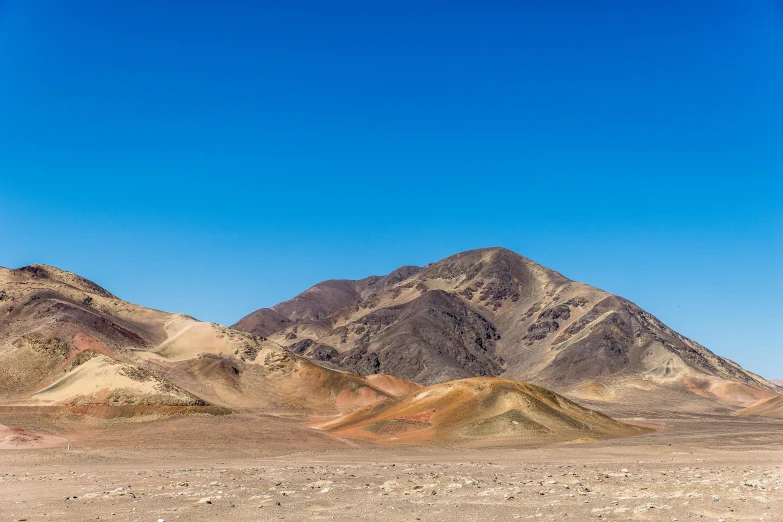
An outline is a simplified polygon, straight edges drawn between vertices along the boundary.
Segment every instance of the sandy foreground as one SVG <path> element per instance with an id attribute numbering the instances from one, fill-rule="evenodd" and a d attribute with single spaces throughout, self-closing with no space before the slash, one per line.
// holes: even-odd
<path id="1" fill-rule="evenodd" d="M 110 423 L 81 433 L 60 436 L 73 445 L 68 452 L 60 439 L 50 439 L 54 447 L 0 450 L 0 521 L 81 520 L 154 521 L 231 520 L 525 520 L 783 520 L 783 421 L 724 417 L 699 417 L 646 419 L 668 428 L 639 437 L 581 444 L 483 448 L 459 447 L 372 447 L 303 428 L 297 421 L 250 413 L 219 417 L 210 416 Z M 51 432 L 59 421 L 0 414 L 0 423 Z"/>

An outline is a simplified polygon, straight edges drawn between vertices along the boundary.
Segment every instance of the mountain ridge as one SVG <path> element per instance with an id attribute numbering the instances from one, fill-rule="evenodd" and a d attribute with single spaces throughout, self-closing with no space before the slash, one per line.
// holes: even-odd
<path id="1" fill-rule="evenodd" d="M 422 391 L 421 384 L 368 369 L 359 376 L 333 364 L 321 364 L 294 352 L 318 350 L 309 344 L 301 350 L 284 348 L 265 337 L 195 320 L 189 316 L 146 308 L 123 301 L 87 279 L 51 266 L 36 265 L 19 269 L 0 269 L 0 407 L 9 415 L 67 417 L 70 425 L 94 426 L 96 417 L 116 422 L 132 418 L 148 421 L 163 417 L 190 415 L 230 415 L 236 411 L 251 411 L 296 419 L 303 426 L 326 419 L 339 419 L 388 402 L 390 407 L 369 410 L 384 415 L 390 408 L 417 409 L 419 393 L 435 394 L 454 389 L 432 405 L 439 411 L 425 436 L 417 442 L 485 443 L 489 441 L 523 444 L 641 435 L 644 431 L 574 404 L 555 392 L 511 381 L 463 379 Z M 447 317 L 451 322 L 450 352 L 431 363 L 447 373 L 462 367 L 446 364 L 449 356 L 477 372 L 488 366 L 496 365 L 490 373 L 499 373 L 502 361 L 493 359 L 492 344 L 497 337 L 489 323 L 460 301 L 441 289 L 431 289 L 412 299 L 410 305 L 386 311 L 376 320 L 400 326 L 400 330 L 386 329 L 382 338 L 416 339 L 423 346 L 441 339 L 440 319 Z M 404 267 L 388 276 L 324 285 L 281 310 L 317 329 L 330 326 L 329 306 L 358 306 L 394 288 L 423 269 Z M 344 436 L 374 442 L 404 442 L 397 436 L 398 418 L 353 428 L 351 433 L 334 432 L 342 442 Z M 367 350 L 350 354 L 356 364 L 366 363 Z M 454 412 L 463 411 L 471 413 L 454 418 Z M 488 407 L 495 415 L 487 418 Z"/>
<path id="2" fill-rule="evenodd" d="M 628 396 L 641 401 L 645 392 L 664 387 L 687 399 L 704 399 L 715 407 L 735 407 L 779 394 L 779 387 L 678 333 L 627 299 L 576 281 L 505 248 L 495 247 L 462 252 L 425 266 L 394 271 L 395 277 L 375 276 L 355 281 L 334 280 L 314 285 L 300 295 L 271 308 L 258 310 L 241 319 L 232 328 L 253 332 L 254 322 L 274 312 L 280 320 L 274 327 L 264 324 L 266 336 L 279 344 L 328 365 L 361 373 L 382 372 L 428 385 L 471 376 L 496 376 L 539 384 L 581 399 L 611 403 Z M 479 335 L 457 319 L 460 315 L 475 315 L 473 322 L 485 324 Z M 419 306 L 426 295 L 435 300 L 435 291 L 448 306 Z"/>
<path id="3" fill-rule="evenodd" d="M 32 265 L 16 269 L 0 268 L 0 401 L 23 404 L 45 400 L 59 404 L 112 403 L 119 405 L 212 405 L 220 407 L 287 409 L 346 413 L 361 405 L 387 400 L 414 387 L 476 377 L 509 379 L 538 385 L 607 411 L 624 411 L 651 399 L 663 410 L 732 411 L 774 398 L 782 392 L 779 387 L 681 335 L 628 300 L 571 279 L 504 248 L 486 248 L 459 253 L 423 267 L 404 266 L 387 275 L 319 283 L 287 302 L 253 312 L 230 328 L 125 302 L 86 278 L 48 265 Z M 86 376 L 103 386 L 100 392 L 77 393 L 71 384 Z M 372 383 L 393 381 L 394 394 Z M 253 334 L 254 322 L 268 335 Z M 373 381 L 372 375 L 388 375 Z"/>

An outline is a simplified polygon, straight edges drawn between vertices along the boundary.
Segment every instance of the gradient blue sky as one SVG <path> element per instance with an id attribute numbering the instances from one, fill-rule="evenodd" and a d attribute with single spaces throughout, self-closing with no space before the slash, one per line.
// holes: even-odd
<path id="1" fill-rule="evenodd" d="M 326 278 L 356 278 L 385 273 L 403 264 L 425 264 L 465 249 L 501 244 L 576 279 L 629 298 L 682 333 L 769 378 L 783 377 L 783 7 L 782 1 L 592 2 L 185 2 L 0 0 L 0 265 L 14 267 L 37 262 L 55 265 L 93 279 L 124 299 L 229 325 L 257 307 L 273 305 Z"/>

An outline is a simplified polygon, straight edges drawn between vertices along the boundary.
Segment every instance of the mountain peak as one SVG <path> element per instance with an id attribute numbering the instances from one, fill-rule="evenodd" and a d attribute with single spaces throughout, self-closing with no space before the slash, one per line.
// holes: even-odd
<path id="1" fill-rule="evenodd" d="M 16 269 L 12 269 L 8 271 L 15 277 L 41 281 L 47 281 L 55 283 L 64 284 L 85 292 L 108 298 L 115 298 L 115 296 L 99 285 L 85 278 L 73 273 L 53 266 L 42 264 L 32 264 Z"/>
<path id="2" fill-rule="evenodd" d="M 460 252 L 419 269 L 400 269 L 385 277 L 373 277 L 358 281 L 324 282 L 272 309 L 284 316 L 282 320 L 269 321 L 269 312 L 255 311 L 233 327 L 256 333 L 260 327 L 271 340 L 325 363 L 362 374 L 386 373 L 427 385 L 470 376 L 496 376 L 537 383 L 578 398 L 612 403 L 645 400 L 643 390 L 653 390 L 662 397 L 708 407 L 717 403 L 739 405 L 772 396 L 779 388 L 666 327 L 661 321 L 624 299 L 566 277 L 504 247 L 489 247 Z"/>

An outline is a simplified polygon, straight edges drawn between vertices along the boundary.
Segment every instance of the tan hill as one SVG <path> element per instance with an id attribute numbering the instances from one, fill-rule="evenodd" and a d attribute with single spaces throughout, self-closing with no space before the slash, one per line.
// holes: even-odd
<path id="1" fill-rule="evenodd" d="M 385 374 L 375 374 L 366 376 L 366 380 L 375 387 L 397 397 L 403 396 L 414 391 L 420 390 L 423 386 L 417 383 Z"/>
<path id="2" fill-rule="evenodd" d="M 472 376 L 496 376 L 540 384 L 581 400 L 601 402 L 607 407 L 638 404 L 664 410 L 733 408 L 777 395 L 782 389 L 677 333 L 626 299 L 569 279 L 511 251 L 498 247 L 460 253 L 423 268 L 404 267 L 383 278 L 376 276 L 357 281 L 328 281 L 316 285 L 290 301 L 251 313 L 233 326 L 239 330 L 260 333 L 295 352 L 325 364 L 364 375 L 383 373 L 429 385 Z"/>
<path id="3" fill-rule="evenodd" d="M 0 268 L 0 404 L 36 406 L 77 406 L 100 405 L 123 407 L 184 406 L 215 406 L 326 413 L 343 412 L 394 396 L 363 377 L 324 367 L 282 349 L 275 343 L 258 336 L 199 321 L 187 316 L 149 309 L 122 301 L 101 287 L 83 278 L 53 267 L 35 265 L 15 270 Z M 408 388 L 398 382 L 395 387 L 407 392 Z"/>
<path id="4" fill-rule="evenodd" d="M 412 392 L 408 395 L 364 408 L 317 426 L 340 436 L 383 442 L 419 443 L 428 442 L 468 442 L 477 440 L 509 443 L 549 441 L 554 442 L 577 440 L 581 441 L 641 434 L 648 430 L 615 421 L 597 412 L 584 408 L 557 394 L 537 386 L 496 378 L 479 377 L 437 384 Z"/>
<path id="5" fill-rule="evenodd" d="M 783 397 L 779 396 L 759 401 L 734 413 L 739 416 L 754 416 L 769 417 L 783 419 Z"/>

